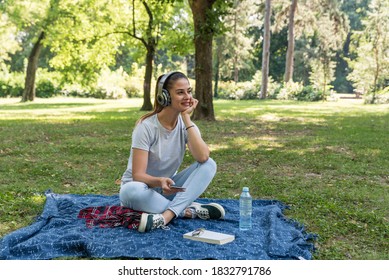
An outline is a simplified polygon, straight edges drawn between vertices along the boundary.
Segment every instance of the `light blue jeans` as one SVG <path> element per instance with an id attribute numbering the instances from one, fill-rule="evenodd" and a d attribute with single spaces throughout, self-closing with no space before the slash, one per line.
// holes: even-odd
<path id="1" fill-rule="evenodd" d="M 171 178 L 177 185 L 186 188 L 186 191 L 177 193 L 169 196 L 162 194 L 162 187 L 153 188 L 149 188 L 146 183 L 134 181 L 126 183 L 121 186 L 119 197 L 120 197 L 121 205 L 139 211 L 150 213 L 162 213 L 168 209 L 175 213 L 176 217 L 183 217 L 185 209 L 205 191 L 215 175 L 216 171 L 216 164 L 214 160 L 210 158 L 205 162 L 201 163 L 195 162 L 189 167 L 178 173 Z"/>

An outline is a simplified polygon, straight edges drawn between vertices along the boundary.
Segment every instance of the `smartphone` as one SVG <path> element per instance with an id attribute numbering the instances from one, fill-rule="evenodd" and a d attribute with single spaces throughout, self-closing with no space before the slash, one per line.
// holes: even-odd
<path id="1" fill-rule="evenodd" d="M 169 186 L 172 188 L 185 190 L 187 189 L 181 186 L 173 185 Z"/>

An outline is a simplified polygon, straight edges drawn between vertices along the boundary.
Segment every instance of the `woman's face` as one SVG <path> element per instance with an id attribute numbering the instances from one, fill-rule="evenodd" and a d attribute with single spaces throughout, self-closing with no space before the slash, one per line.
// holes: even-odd
<path id="1" fill-rule="evenodd" d="M 189 108 L 192 104 L 192 89 L 190 85 L 188 80 L 184 78 L 183 78 L 176 80 L 172 87 L 169 91 L 171 98 L 171 106 L 181 112 L 184 111 Z"/>

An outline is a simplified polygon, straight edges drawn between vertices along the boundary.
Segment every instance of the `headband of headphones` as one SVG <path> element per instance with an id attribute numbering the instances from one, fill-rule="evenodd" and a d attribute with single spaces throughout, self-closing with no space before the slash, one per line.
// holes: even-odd
<path id="1" fill-rule="evenodd" d="M 158 85 L 158 94 L 161 94 L 164 87 L 164 85 L 167 79 L 171 76 L 176 73 L 180 73 L 176 71 L 174 71 L 163 75 L 161 79 L 159 80 Z"/>

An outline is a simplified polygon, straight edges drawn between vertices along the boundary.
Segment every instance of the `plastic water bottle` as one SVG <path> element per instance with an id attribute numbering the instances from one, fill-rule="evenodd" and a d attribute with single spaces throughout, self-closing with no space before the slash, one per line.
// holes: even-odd
<path id="1" fill-rule="evenodd" d="M 252 198 L 249 192 L 249 188 L 248 187 L 244 187 L 241 194 L 239 202 L 240 211 L 240 215 L 239 226 L 240 230 L 248 230 L 252 228 Z"/>

